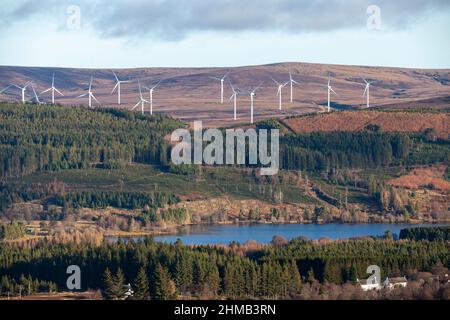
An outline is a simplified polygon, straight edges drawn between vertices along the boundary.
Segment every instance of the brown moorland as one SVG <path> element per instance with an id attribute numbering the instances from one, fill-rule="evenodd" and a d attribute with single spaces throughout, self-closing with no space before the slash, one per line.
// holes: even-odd
<path id="1" fill-rule="evenodd" d="M 441 139 L 448 139 L 450 134 L 450 114 L 446 113 L 403 112 L 361 111 L 343 111 L 326 114 L 322 114 L 296 117 L 283 120 L 284 124 L 296 133 L 326 132 L 339 131 L 360 131 L 364 129 L 369 125 L 377 125 L 381 127 L 381 130 L 389 132 L 422 132 L 429 128 L 433 128 Z"/>
<path id="2" fill-rule="evenodd" d="M 151 86 L 161 80 L 161 84 L 154 93 L 154 112 L 168 115 L 187 121 L 202 120 L 205 126 L 224 126 L 249 123 L 250 118 L 249 113 L 250 103 L 248 94 L 239 95 L 237 103 L 237 121 L 232 121 L 233 111 L 232 101 L 227 101 L 232 93 L 229 83 L 225 83 L 225 103 L 220 105 L 220 82 L 212 79 L 230 72 L 229 79 L 235 87 L 244 90 L 254 89 L 261 82 L 262 86 L 255 98 L 255 121 L 274 117 L 281 118 L 315 112 L 324 112 L 327 101 L 327 88 L 328 74 L 331 74 L 332 85 L 338 96 L 332 95 L 332 107 L 336 109 L 359 109 L 365 107 L 364 87 L 362 78 L 378 81 L 371 88 L 371 105 L 375 107 L 380 106 L 399 105 L 408 107 L 409 103 L 427 108 L 430 104 L 445 108 L 449 106 L 448 100 L 450 84 L 450 69 L 415 69 L 315 64 L 303 63 L 278 63 L 268 65 L 227 68 L 146 68 L 120 69 L 114 70 L 122 80 L 130 78 L 133 82 L 122 85 L 122 108 L 131 109 L 139 99 L 137 80 L 146 86 Z M 32 79 L 37 92 L 42 92 L 51 85 L 52 74 L 55 73 L 55 86 L 64 93 L 63 97 L 57 97 L 57 102 L 66 105 L 87 105 L 87 99 L 76 99 L 78 95 L 86 92 L 90 76 L 94 75 L 93 92 L 103 106 L 117 107 L 117 94 L 110 94 L 116 82 L 110 69 L 88 69 L 0 66 L 0 90 L 11 83 L 22 85 Z M 282 93 L 283 111 L 278 111 L 277 87 L 271 78 L 281 82 L 289 81 L 289 70 L 299 84 L 294 87 L 293 104 L 289 100 L 289 86 L 285 87 Z M 15 101 L 20 100 L 20 91 L 16 88 L 11 88 L 0 95 L 0 100 Z M 47 102 L 51 99 L 49 94 L 43 94 L 40 99 Z M 26 90 L 26 100 L 32 99 L 31 90 Z M 143 93 L 149 100 L 149 92 L 144 89 Z"/>
<path id="3" fill-rule="evenodd" d="M 396 187 L 403 187 L 408 189 L 415 190 L 425 187 L 431 187 L 436 190 L 439 190 L 445 192 L 450 192 L 450 182 L 443 179 L 443 177 L 445 172 L 447 168 L 447 165 L 436 165 L 436 166 L 420 168 L 416 168 L 406 175 L 387 181 L 389 182 L 387 183 Z"/>

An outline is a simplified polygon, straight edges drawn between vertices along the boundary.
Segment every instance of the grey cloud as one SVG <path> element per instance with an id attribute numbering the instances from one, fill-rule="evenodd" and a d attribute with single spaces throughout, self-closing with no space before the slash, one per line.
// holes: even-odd
<path id="1" fill-rule="evenodd" d="M 279 31 L 293 33 L 324 31 L 348 28 L 364 28 L 367 19 L 366 8 L 373 3 L 381 7 L 383 23 L 396 28 L 406 27 L 432 10 L 450 10 L 450 1 L 446 0 L 339 0 L 175 0 L 139 0 L 131 1 L 119 0 L 115 1 L 97 0 L 92 1 L 82 0 L 75 1 L 65 0 L 61 1 L 49 0 L 36 1 L 23 0 L 11 2 L 11 8 L 0 12 L 0 17 L 3 26 L 37 15 L 51 15 L 65 13 L 64 8 L 71 4 L 80 5 L 83 22 L 91 27 L 103 37 L 136 38 L 147 35 L 165 39 L 179 39 L 192 32 L 199 31 L 219 31 L 230 32 L 253 31 Z"/>

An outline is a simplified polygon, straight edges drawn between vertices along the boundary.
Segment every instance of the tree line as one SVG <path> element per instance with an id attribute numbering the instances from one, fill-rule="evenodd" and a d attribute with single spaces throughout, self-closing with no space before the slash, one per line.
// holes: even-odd
<path id="1" fill-rule="evenodd" d="M 450 226 L 441 226 L 437 227 L 426 227 L 406 228 L 401 230 L 399 235 L 400 239 L 419 240 L 438 241 L 436 240 L 446 241 L 450 241 Z"/>
<path id="2" fill-rule="evenodd" d="M 204 246 L 194 247 L 185 246 L 180 242 L 172 244 L 158 243 L 148 240 L 137 242 L 104 243 L 99 246 L 87 244 L 51 244 L 44 241 L 32 248 L 4 245 L 0 247 L 0 273 L 18 281 L 21 275 L 44 281 L 54 282 L 59 288 L 64 288 L 67 276 L 66 267 L 73 264 L 82 268 L 82 289 L 100 289 L 111 298 L 117 298 L 116 294 L 124 284 L 136 284 L 147 289 L 150 297 L 160 299 L 169 299 L 174 297 L 203 296 L 212 297 L 221 296 L 233 298 L 285 298 L 294 297 L 305 282 L 315 281 L 340 284 L 366 277 L 366 267 L 375 264 L 381 267 L 383 277 L 403 275 L 410 270 L 430 271 L 436 264 L 441 263 L 449 268 L 450 243 L 442 241 L 398 241 L 366 239 L 319 244 L 302 239 L 295 239 L 284 245 L 278 246 L 274 245 L 250 250 L 247 245 L 232 244 L 226 248 Z"/>
<path id="3" fill-rule="evenodd" d="M 141 209 L 145 207 L 152 208 L 161 208 L 167 205 L 171 205 L 179 202 L 179 198 L 175 195 L 161 192 L 131 192 L 109 191 L 73 191 L 65 194 L 65 195 L 56 197 L 56 204 L 66 208 L 92 208 L 96 209 L 100 208 L 111 207 L 129 209 Z"/>

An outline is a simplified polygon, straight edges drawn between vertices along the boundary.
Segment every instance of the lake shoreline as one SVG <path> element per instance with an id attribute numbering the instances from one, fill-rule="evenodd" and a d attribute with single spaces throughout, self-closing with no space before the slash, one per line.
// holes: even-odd
<path id="1" fill-rule="evenodd" d="M 120 239 L 131 240 L 149 238 L 164 242 L 174 242 L 179 239 L 188 244 L 225 244 L 234 241 L 242 243 L 252 240 L 264 243 L 270 242 L 274 236 L 280 236 L 289 240 L 294 238 L 303 236 L 315 240 L 326 238 L 337 240 L 344 239 L 370 237 L 379 237 L 383 236 L 385 231 L 391 231 L 392 234 L 399 234 L 400 230 L 410 227 L 431 227 L 436 226 L 449 225 L 449 223 L 324 223 L 320 224 L 316 223 L 274 223 L 242 222 L 244 223 L 196 224 L 186 225 L 175 228 L 165 232 L 143 234 L 138 236 L 130 236 L 125 234 L 119 235 L 107 235 L 104 239 L 116 241 Z"/>

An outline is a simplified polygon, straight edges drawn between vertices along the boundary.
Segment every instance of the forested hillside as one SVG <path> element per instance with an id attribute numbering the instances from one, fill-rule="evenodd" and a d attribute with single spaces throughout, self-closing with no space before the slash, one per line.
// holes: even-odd
<path id="1" fill-rule="evenodd" d="M 199 247 L 193 248 L 185 246 L 178 242 L 172 245 L 149 241 L 112 244 L 104 244 L 100 246 L 82 245 L 54 245 L 44 242 L 33 248 L 21 248 L 8 245 L 0 246 L 0 274 L 4 275 L 1 279 L 0 292 L 16 290 L 18 284 L 31 279 L 55 285 L 63 290 L 67 278 L 66 269 L 69 265 L 79 265 L 82 269 L 82 288 L 103 289 L 106 298 L 120 298 L 120 293 L 114 297 L 113 289 L 126 283 L 133 283 L 133 287 L 149 293 L 153 299 L 171 299 L 190 296 L 199 297 L 260 298 L 299 298 L 301 293 L 314 282 L 339 284 L 366 277 L 366 268 L 372 264 L 377 264 L 382 268 L 382 277 L 403 275 L 414 270 L 430 271 L 437 266 L 449 267 L 449 256 L 450 248 L 448 242 L 407 241 L 397 242 L 390 240 L 358 240 L 326 244 L 318 244 L 297 238 L 284 246 L 270 246 L 257 250 L 245 245 L 231 244 L 230 248 Z"/>
<path id="2" fill-rule="evenodd" d="M 40 170 L 57 170 L 73 168 L 83 168 L 100 163 L 104 166 L 112 168 L 131 161 L 145 163 L 158 163 L 166 164 L 170 151 L 168 144 L 163 137 L 181 126 L 180 122 L 161 116 L 152 117 L 126 111 L 111 109 L 90 110 L 79 107 L 69 107 L 34 105 L 0 104 L 0 177 L 10 177 L 27 175 Z"/>

